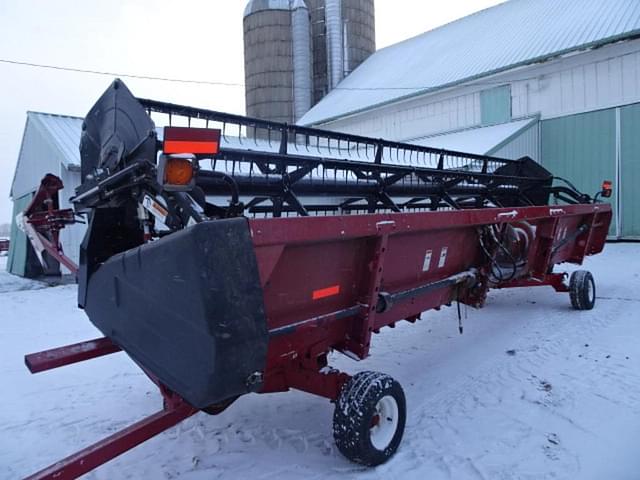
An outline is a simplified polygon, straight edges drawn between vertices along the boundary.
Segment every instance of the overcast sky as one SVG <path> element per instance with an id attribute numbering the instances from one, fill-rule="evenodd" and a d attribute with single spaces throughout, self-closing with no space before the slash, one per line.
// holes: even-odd
<path id="1" fill-rule="evenodd" d="M 243 63 L 242 14 L 247 0 L 0 0 L 0 59 L 70 67 L 126 74 L 201 80 L 238 84 L 244 81 Z M 11 216 L 10 187 L 20 146 L 27 110 L 83 116 L 111 81 L 111 77 L 34 68 L 0 63 L 0 219 L 0 223 L 9 222 Z M 461 17 L 502 2 L 498 0 L 375 0 L 377 47 L 381 48 L 432 29 Z M 236 113 L 244 113 L 244 89 L 240 86 L 191 85 L 123 78 L 135 95 Z"/>

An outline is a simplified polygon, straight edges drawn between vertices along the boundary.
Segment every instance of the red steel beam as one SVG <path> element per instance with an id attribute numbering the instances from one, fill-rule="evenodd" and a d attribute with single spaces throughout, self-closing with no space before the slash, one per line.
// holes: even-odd
<path id="1" fill-rule="evenodd" d="M 122 350 L 109 339 L 105 337 L 44 351 L 31 354 L 25 356 L 25 364 L 31 373 L 36 373 L 83 361 L 117 352 Z"/>
<path id="2" fill-rule="evenodd" d="M 198 411 L 185 402 L 181 401 L 134 424 L 54 464 L 26 478 L 25 480 L 69 480 L 77 478 L 120 455 L 179 423 Z"/>
<path id="3" fill-rule="evenodd" d="M 47 252 L 56 260 L 67 268 L 72 274 L 77 275 L 78 269 L 78 265 L 74 262 L 62 252 L 60 247 L 50 241 L 43 235 L 41 233 L 34 229 L 34 234 L 37 235 L 40 241 Z"/>
<path id="4" fill-rule="evenodd" d="M 376 225 L 382 221 L 394 221 L 396 225 L 396 232 L 421 232 L 427 230 L 455 229 L 459 227 L 468 227 L 536 220 L 547 220 L 561 216 L 566 217 L 591 214 L 595 212 L 611 214 L 613 208 L 608 204 L 582 204 L 576 205 L 523 207 L 429 212 L 429 214 L 409 213 L 401 213 L 368 215 L 278 218 L 257 218 L 249 220 L 254 246 L 259 247 L 313 242 L 319 244 L 325 241 L 344 240 L 365 237 L 376 237 L 378 233 Z"/>

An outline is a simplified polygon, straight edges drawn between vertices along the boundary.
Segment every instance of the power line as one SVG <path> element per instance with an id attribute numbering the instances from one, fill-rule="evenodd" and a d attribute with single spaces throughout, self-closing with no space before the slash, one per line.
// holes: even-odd
<path id="1" fill-rule="evenodd" d="M 201 80 L 197 80 L 181 79 L 165 77 L 159 77 L 147 75 L 141 75 L 111 72 L 61 66 L 42 64 L 5 59 L 0 59 L 0 63 L 47 69 L 79 73 L 90 74 L 114 77 L 119 77 L 139 79 L 190 84 L 198 84 L 222 86 L 244 87 L 244 84 L 225 82 L 217 82 Z"/>
<path id="2" fill-rule="evenodd" d="M 106 76 L 176 83 L 232 87 L 245 88 L 246 84 L 240 83 L 200 80 L 184 79 L 146 75 L 121 73 L 54 65 L 36 63 L 6 59 L 0 59 L 0 63 L 37 68 L 47 69 L 59 71 Z M 398 87 L 335 87 L 331 90 L 360 91 L 414 91 L 418 92 L 433 89 L 433 86 L 428 86 L 406 87 L 396 86 Z M 529 77 L 525 78 L 513 79 L 509 81 L 470 81 L 475 85 L 499 85 L 516 81 L 521 81 L 532 80 L 538 77 Z M 271 88 L 280 87 L 279 85 L 257 85 L 250 88 Z M 294 89 L 297 87 L 290 87 Z"/>
<path id="3" fill-rule="evenodd" d="M 5 59 L 0 59 L 0 63 L 61 71 L 87 74 L 148 80 L 170 82 L 175 83 L 194 84 L 218 86 L 240 87 L 244 88 L 246 84 L 240 83 L 225 82 L 202 80 L 181 79 L 175 78 L 121 73 L 62 66 L 43 64 L 21 61 Z M 337 87 L 333 90 L 422 90 L 428 87 L 365 87 L 359 88 Z M 251 88 L 269 88 L 275 86 L 261 85 L 257 85 Z"/>

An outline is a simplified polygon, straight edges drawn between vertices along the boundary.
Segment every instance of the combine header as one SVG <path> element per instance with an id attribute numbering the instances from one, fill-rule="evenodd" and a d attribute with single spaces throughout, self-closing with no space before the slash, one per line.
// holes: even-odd
<path id="1" fill-rule="evenodd" d="M 401 321 L 416 322 L 424 311 L 455 303 L 482 307 L 489 289 L 546 285 L 569 294 L 574 309 L 592 309 L 596 298 L 592 274 L 580 270 L 569 277 L 553 268 L 563 262 L 581 264 L 585 256 L 602 252 L 612 215 L 610 206 L 581 193 L 567 182 L 556 186 L 553 175 L 529 158 L 513 161 L 281 124 L 137 98 L 117 79 L 86 116 L 80 145 L 83 181 L 74 199 L 76 213 L 87 214 L 88 228 L 80 253 L 78 303 L 105 338 L 26 356 L 26 363 L 33 373 L 123 350 L 160 388 L 164 401 L 161 411 L 38 473 L 31 478 L 76 478 L 199 411 L 217 415 L 243 394 L 281 392 L 294 388 L 324 397 L 336 404 L 332 427 L 338 449 L 350 460 L 373 467 L 388 460 L 400 445 L 406 421 L 405 398 L 400 383 L 383 373 L 363 372 L 351 376 L 328 366 L 328 353 L 336 350 L 358 361 L 368 356 L 373 335 Z M 73 213 L 31 207 L 24 220 L 42 247 L 71 268 L 57 242 L 57 230 L 74 219 Z M 61 185 L 48 178 L 41 197 L 50 203 Z M 609 184 L 596 197 L 611 194 Z M 152 118 L 168 126 L 158 130 Z"/>

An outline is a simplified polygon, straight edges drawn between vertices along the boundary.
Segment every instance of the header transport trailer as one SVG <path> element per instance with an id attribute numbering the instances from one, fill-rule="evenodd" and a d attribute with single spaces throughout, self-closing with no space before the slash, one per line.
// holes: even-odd
<path id="1" fill-rule="evenodd" d="M 424 311 L 456 303 L 482 307 L 489 289 L 546 285 L 570 294 L 571 305 L 578 310 L 594 308 L 596 287 L 590 272 L 556 273 L 553 266 L 566 262 L 581 264 L 585 256 L 602 252 L 612 215 L 611 206 L 595 199 L 612 194 L 609 181 L 593 199 L 526 157 L 517 161 L 430 148 L 277 123 L 137 98 L 117 79 L 85 117 L 80 148 L 82 183 L 73 199 L 75 210 L 57 210 L 57 193 L 63 183 L 48 175 L 21 223 L 42 251 L 76 271 L 60 247 L 57 232 L 80 214 L 86 215 L 89 226 L 80 251 L 78 304 L 105 337 L 26 356 L 26 364 L 34 373 L 123 350 L 158 385 L 165 403 L 159 412 L 31 476 L 38 479 L 78 477 L 200 411 L 217 415 L 243 394 L 281 392 L 296 388 L 334 401 L 333 433 L 338 449 L 351 460 L 371 467 L 389 460 L 400 444 L 406 421 L 405 397 L 399 383 L 386 374 L 366 371 L 351 376 L 328 366 L 328 353 L 336 350 L 356 360 L 367 358 L 373 336 L 403 320 L 415 323 Z M 158 130 L 152 118 L 169 126 Z"/>

